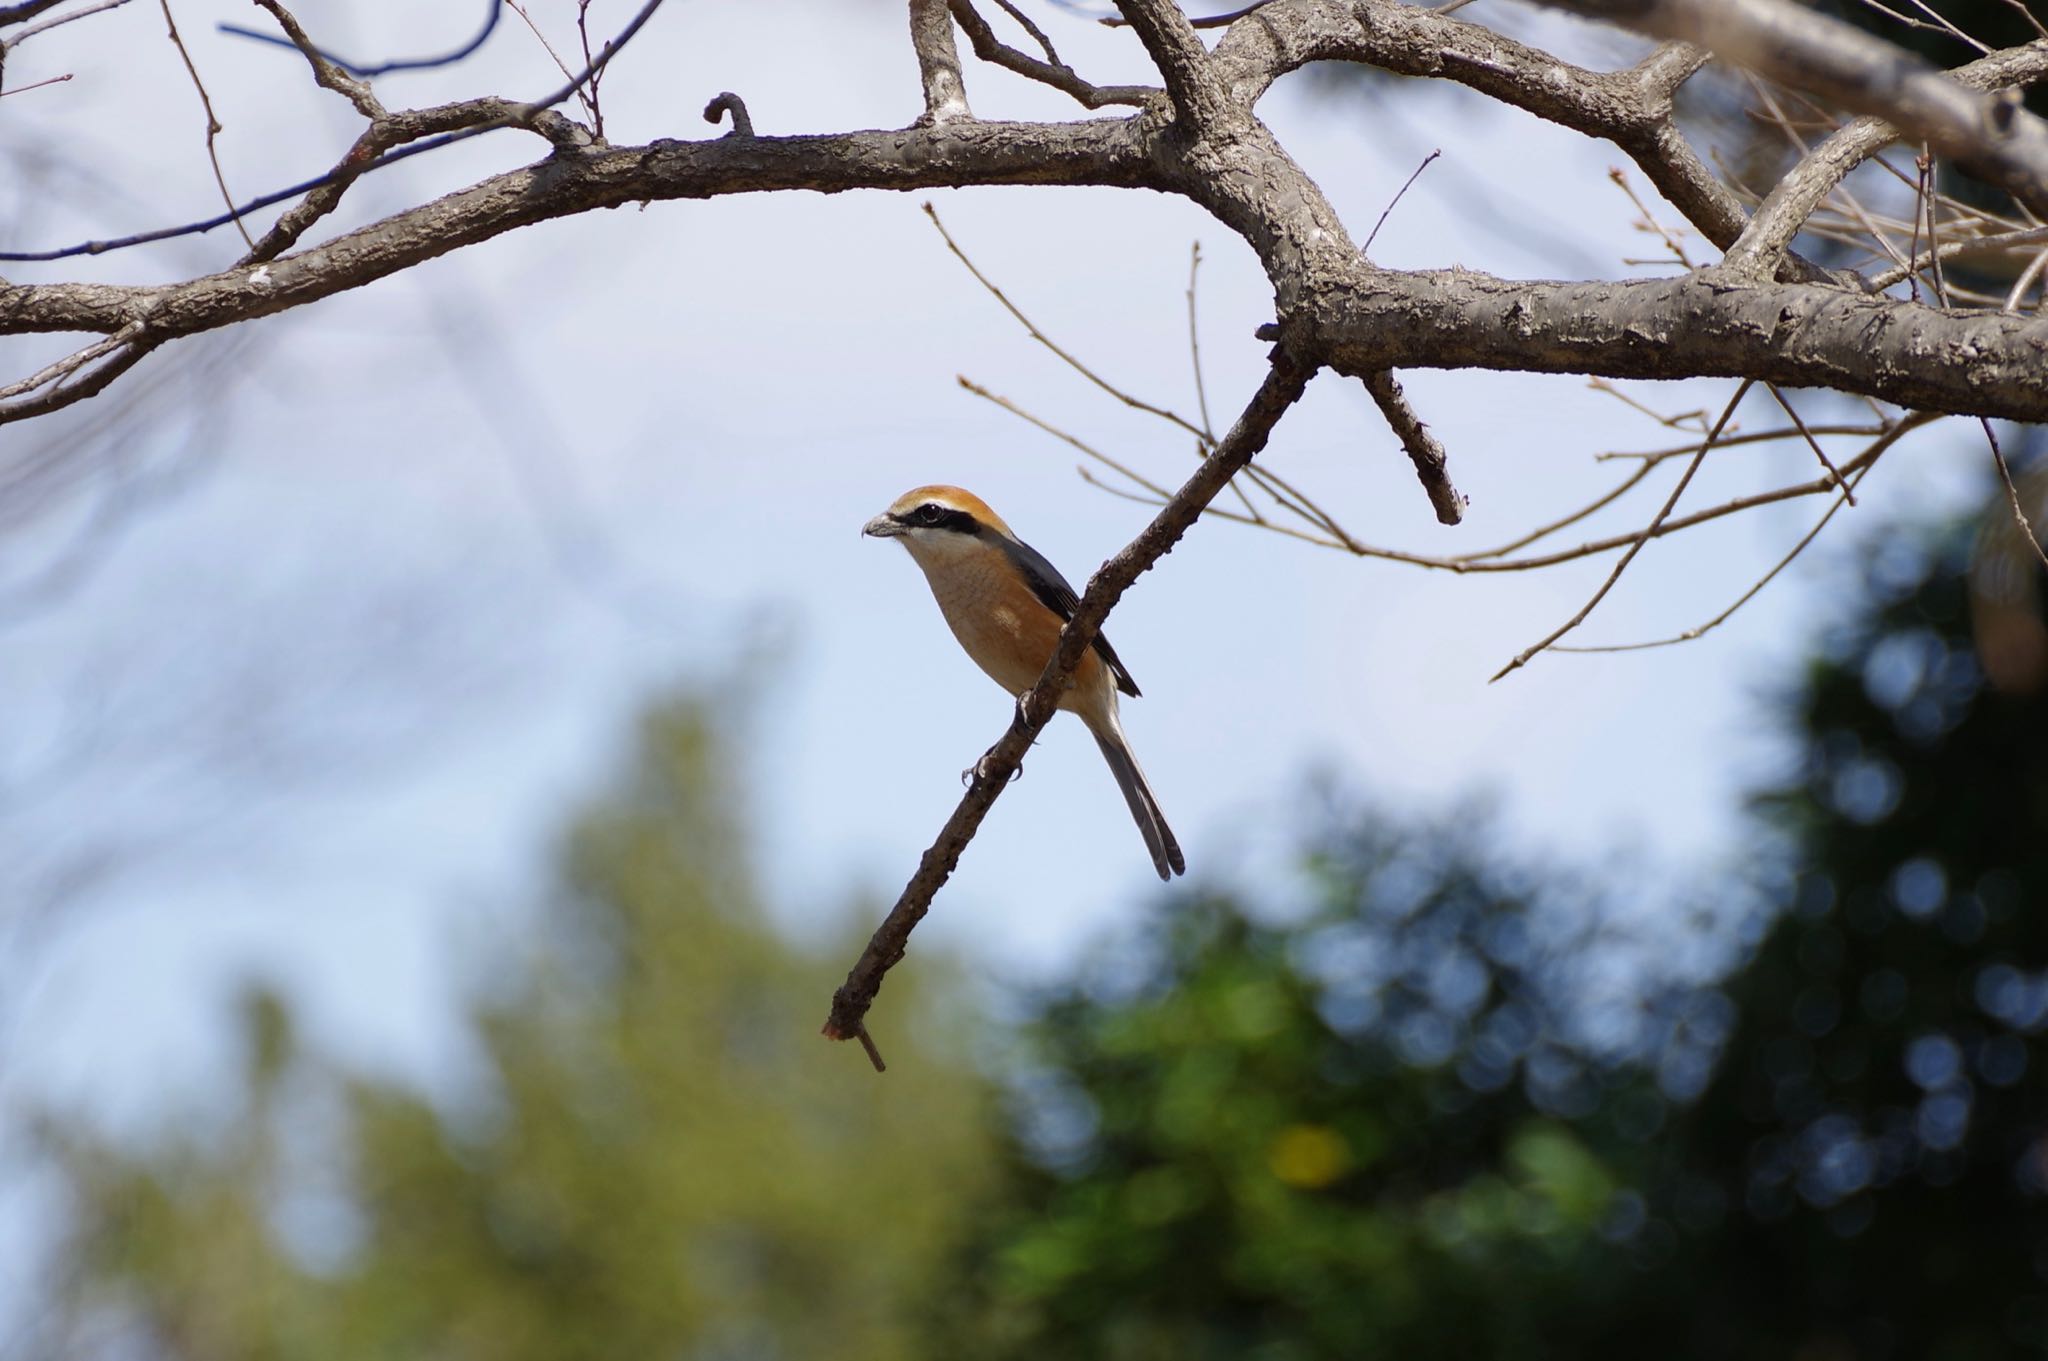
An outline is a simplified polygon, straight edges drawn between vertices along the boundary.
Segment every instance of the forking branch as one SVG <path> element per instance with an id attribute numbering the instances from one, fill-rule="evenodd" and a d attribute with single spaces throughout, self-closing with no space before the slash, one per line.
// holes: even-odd
<path id="1" fill-rule="evenodd" d="M 1116 558 L 1133 577 L 1202 513 L 1342 552 L 1459 573 L 1524 571 L 1613 553 L 1618 563 L 1583 618 L 1655 539 L 1781 501 L 1820 495 L 1831 517 L 1879 484 L 1867 476 L 1894 443 L 1944 412 L 1982 421 L 2048 421 L 2048 328 L 2038 298 L 2048 267 L 2048 135 L 2017 94 L 2048 76 L 2048 35 L 1981 52 L 1949 74 L 1785 0 L 1587 0 L 1567 6 L 1671 39 L 1623 70 L 1591 70 L 1491 29 L 1483 6 L 1429 9 L 1390 0 L 1270 0 L 1200 26 L 1172 0 L 1119 0 L 1133 56 L 1141 46 L 1156 84 L 1099 85 L 1068 60 L 1018 0 L 910 0 L 901 127 L 759 136 L 736 94 L 711 101 L 733 130 L 703 137 L 692 95 L 649 142 L 619 145 L 568 117 L 553 106 L 582 94 L 657 8 L 651 0 L 558 91 L 531 101 L 480 94 L 418 109 L 386 108 L 387 90 L 333 60 L 277 0 L 260 0 L 317 83 L 347 98 L 364 120 L 353 146 L 314 177 L 197 222 L 139 230 L 127 223 L 57 250 L 6 241 L 0 258 L 90 271 L 90 257 L 246 222 L 256 245 L 228 247 L 201 272 L 161 267 L 140 284 L 90 275 L 0 286 L 0 335 L 65 334 L 67 358 L 39 351 L 0 381 L 0 422 L 34 419 L 112 387 L 162 346 L 325 300 L 522 228 L 608 208 L 743 194 L 1062 185 L 1169 194 L 1208 215 L 1258 262 L 1273 304 L 1259 333 L 1280 356 L 1259 400 L 1226 436 L 1211 429 L 1189 296 L 1196 415 L 1136 396 L 1040 335 L 1106 395 L 1146 414 L 1199 460 L 1181 490 L 1136 455 L 1075 436 L 979 383 L 974 389 L 1053 431 L 1087 459 L 1086 477 L 1159 507 L 1147 553 Z M 1673 257 L 1646 278 L 1521 279 L 1461 267 L 1397 268 L 1374 258 L 1256 107 L 1274 84 L 1308 65 L 1337 62 L 1446 83 L 1616 149 L 1665 202 L 1643 195 L 1635 205 Z M 1403 394 L 1406 375 L 1420 369 L 1571 375 L 1653 411 L 1625 381 L 1703 379 L 1761 388 L 1783 404 L 1757 430 L 1690 412 L 1659 415 L 1658 447 L 1619 452 L 1614 482 L 1492 547 L 1436 556 L 1381 547 L 1271 463 L 1250 460 L 1310 373 L 1328 369 L 1363 387 L 1420 476 L 1437 519 L 1463 511 L 1427 417 Z M 501 127 L 544 137 L 539 159 L 323 237 L 338 203 L 362 174 Z M 1793 161 L 1768 184 L 1716 168 L 1679 123 L 1679 94 L 1715 55 L 1756 68 L 1755 102 Z M 1802 478 L 1781 472 L 1700 509 L 1686 504 L 1701 470 L 1795 441 Z M 1056 90 L 1089 113 L 1061 123 L 990 118 L 1004 91 L 996 73 Z M 0 7 L 8 54 L 28 35 L 104 11 L 106 0 L 31 1 Z M 2010 196 L 1976 207 L 1943 194 L 1936 170 L 1944 161 L 1970 166 Z M 1872 404 L 1868 422 L 1820 407 L 1804 390 L 1828 389 Z M 1068 633 L 1069 661 L 1115 595 L 1090 593 L 1090 619 Z M 940 839 L 922 905 L 965 842 Z M 83 99 L 84 81 L 42 88 L 37 100 Z M 1593 519 L 1641 510 L 1621 533 Z M 834 1031 L 856 1038 L 865 1022 L 840 1014 Z M 1911 138 L 1906 153 L 1885 159 L 1896 128 Z"/>

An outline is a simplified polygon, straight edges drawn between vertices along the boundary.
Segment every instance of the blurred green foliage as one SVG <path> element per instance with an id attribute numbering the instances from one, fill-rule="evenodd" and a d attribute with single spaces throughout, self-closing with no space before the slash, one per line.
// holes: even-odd
<path id="1" fill-rule="evenodd" d="M 339 1076 L 294 1043 L 287 1008 L 259 991 L 246 1007 L 247 1103 L 185 1143 L 136 1151 L 68 1125 L 49 1130 L 77 1203 L 68 1327 L 57 1354 L 360 1361 L 364 1358 L 565 1358 L 818 1356 L 883 1361 L 911 1350 L 911 1306 L 988 1162 L 984 1085 L 925 1037 L 952 1032 L 909 976 L 893 980 L 881 1041 L 898 1063 L 885 1079 L 814 1032 L 852 947 L 813 960 L 765 928 L 741 849 L 729 749 L 704 711 L 682 702 L 648 720 L 631 780 L 578 823 L 566 846 L 563 887 L 540 919 L 530 958 L 501 960 L 471 1016 L 486 1068 L 487 1096 L 433 1100 L 381 1078 Z"/>
<path id="2" fill-rule="evenodd" d="M 1078 979 L 1036 995 L 997 1060 L 999 1092 L 931 1041 L 959 1030 L 901 977 L 891 981 L 886 1079 L 808 1032 L 841 962 L 798 955 L 759 923 L 717 729 L 688 704 L 650 719 L 633 779 L 578 824 L 530 959 L 508 962 L 474 1008 L 488 1094 L 435 1101 L 370 1078 L 338 1078 L 294 1042 L 288 1008 L 260 992 L 248 1003 L 245 1101 L 208 1137 L 142 1151 L 52 1127 L 79 1208 L 65 1354 L 224 1358 L 934 1357 L 1292 1361 L 1593 1356 L 1989 1361 L 2048 1347 L 2048 620 L 2041 570 L 2001 506 L 1979 534 L 1879 536 L 1804 676 L 1758 706 L 1791 753 L 1755 807 L 1752 847 L 1729 875 L 1658 884 L 1624 862 L 1575 873 L 1512 856 L 1483 809 L 1398 818 L 1328 789 L 1302 799 L 1305 857 L 1293 881 L 1182 894 L 1105 946 Z"/>
<path id="3" fill-rule="evenodd" d="M 1635 1354 L 1722 1358 L 2001 1358 L 2048 1346 L 2048 629 L 2036 563 L 1994 529 L 1975 559 L 1969 535 L 1884 537 L 1802 684 L 1773 704 L 1795 740 L 1795 765 L 1758 804 L 1752 860 L 1732 882 L 1650 890 L 1513 867 L 1480 816 L 1405 825 L 1336 801 L 1317 840 L 1312 889 L 1291 907 L 1216 896 L 1173 906 L 1104 957 L 1092 978 L 1045 995 L 1028 1035 L 1006 1178 L 939 1323 L 949 1355 L 1098 1358 L 1519 1358 Z M 1972 641 L 2000 631 L 2027 666 L 1980 666 Z"/>

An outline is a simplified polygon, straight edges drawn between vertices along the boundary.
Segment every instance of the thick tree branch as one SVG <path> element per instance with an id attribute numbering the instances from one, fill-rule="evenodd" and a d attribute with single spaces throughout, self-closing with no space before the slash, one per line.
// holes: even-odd
<path id="1" fill-rule="evenodd" d="M 879 1071 L 884 1066 L 863 1022 L 888 970 L 903 958 L 909 938 L 1033 742 L 1055 713 L 1057 698 L 1114 605 L 1135 580 L 1167 553 L 1229 482 L 1265 445 L 1274 427 L 1305 389 L 1315 369 L 1276 349 L 1266 379 L 1228 434 L 1145 529 L 1128 545 L 1095 572 L 1036 686 L 1019 700 L 1011 726 L 975 766 L 969 788 L 835 996 L 822 1033 L 837 1040 L 859 1039 Z"/>
<path id="2" fill-rule="evenodd" d="M 1268 267 L 1293 351 L 1358 376 L 1396 367 L 1478 368 L 1630 377 L 1749 376 L 1795 386 L 1829 386 L 1913 407 L 2033 421 L 2048 419 L 2048 322 L 2022 316 L 1961 314 L 1825 286 L 1764 283 L 1714 274 L 1622 282 L 1517 282 L 1464 271 L 1389 272 L 1358 259 L 1333 211 L 1260 129 L 1223 151 L 1197 149 L 1179 165 L 1152 147 L 1141 119 L 1056 125 L 987 123 L 830 137 L 729 138 L 563 153 L 272 263 L 160 287 L 79 283 L 0 286 L 0 333 L 75 331 L 112 334 L 139 321 L 156 343 L 279 312 L 373 282 L 428 259 L 538 221 L 635 202 L 783 190 L 913 189 L 972 184 L 1088 184 L 1165 189 L 1190 194 L 1248 237 Z M 1261 191 L 1283 182 L 1300 186 L 1284 196 Z"/>
<path id="3" fill-rule="evenodd" d="M 687 142 L 663 140 L 637 147 L 565 151 L 284 258 L 259 271 L 232 270 L 170 286 L 131 286 L 79 283 L 0 287 L 0 334 L 30 331 L 112 331 L 147 317 L 153 334 L 169 339 L 267 315 L 364 285 L 416 264 L 538 221 L 639 202 L 795 190 L 831 193 L 860 188 L 910 189 L 991 184 L 1081 184 L 1159 188 L 1157 172 L 1133 123 L 1099 120 L 1068 125 L 975 122 L 944 127 L 809 137 L 716 138 Z"/>
<path id="4" fill-rule="evenodd" d="M 909 18 L 913 45 L 919 65 L 924 97 L 924 112 L 918 121 L 920 126 L 937 125 L 973 117 L 966 98 L 964 80 L 953 31 L 953 22 L 946 0 L 909 0 Z"/>
<path id="5" fill-rule="evenodd" d="M 1230 98 L 1200 38 L 1175 0 L 1117 0 L 1118 7 L 1138 36 L 1163 77 L 1175 109 L 1186 122 L 1192 138 L 1227 137 L 1248 120 L 1248 105 Z"/>
<path id="6" fill-rule="evenodd" d="M 2014 103 L 1970 89 L 1909 52 L 1846 23 L 1783 0 L 1545 0 L 1551 4 L 1654 36 L 1696 43 L 1784 85 L 1814 93 L 1850 111 L 1884 118 L 1909 136 L 2004 189 L 2035 212 L 2048 214 L 2048 123 Z"/>
<path id="7" fill-rule="evenodd" d="M 1607 74 L 1577 67 L 1484 27 L 1394 0 L 1274 0 L 1232 26 L 1213 54 L 1216 65 L 1237 99 L 1254 103 L 1279 76 L 1316 61 L 1345 60 L 1404 75 L 1448 80 L 1571 130 L 1612 142 L 1632 159 L 1656 188 L 1711 242 L 1725 250 L 1737 239 L 1749 221 L 1743 205 L 1696 152 L 1672 121 L 1674 93 L 1705 59 L 1705 53 L 1686 44 L 1667 44 L 1634 68 Z M 1789 262 L 1786 276 L 1807 281 L 1824 280 L 1826 272 L 1795 256 Z"/>
<path id="8" fill-rule="evenodd" d="M 1843 126 L 1818 145 L 1773 187 L 1740 239 L 1730 247 L 1724 261 L 1729 268 L 1746 273 L 1764 273 L 1778 259 L 1805 223 L 1850 172 L 1899 138 L 1898 129 L 1882 119 L 1865 115 Z M 1972 89 L 1987 92 L 2028 84 L 2048 77 L 2048 40 L 1994 53 L 1949 72 L 1950 78 Z"/>
<path id="9" fill-rule="evenodd" d="M 1360 267 L 1350 279 L 1313 290 L 1314 305 L 1270 333 L 1340 371 L 1360 376 L 1386 367 L 1480 367 L 1632 378 L 1729 377 L 1845 390 L 1911 408 L 2039 422 L 2048 419 L 2048 319 L 2002 313 L 1964 313 L 1820 285 L 1756 283 L 1708 270 L 1673 278 L 1600 283 L 1519 282 L 1461 270 L 1399 274 Z"/>

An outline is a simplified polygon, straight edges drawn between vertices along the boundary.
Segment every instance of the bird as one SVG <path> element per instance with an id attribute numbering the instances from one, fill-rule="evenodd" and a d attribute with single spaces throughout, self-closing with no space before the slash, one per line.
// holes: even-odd
<path id="1" fill-rule="evenodd" d="M 1035 686 L 1079 603 L 1075 590 L 1044 556 L 1021 540 L 982 499 L 956 486 L 929 485 L 911 489 L 863 526 L 863 535 L 900 541 L 923 572 L 946 621 L 967 655 L 1004 689 L 1020 699 Z M 1185 859 L 1122 729 L 1118 709 L 1119 692 L 1135 698 L 1141 693 L 1106 637 L 1099 632 L 1058 700 L 1058 708 L 1074 713 L 1089 728 L 1119 786 L 1162 881 L 1185 872 Z"/>

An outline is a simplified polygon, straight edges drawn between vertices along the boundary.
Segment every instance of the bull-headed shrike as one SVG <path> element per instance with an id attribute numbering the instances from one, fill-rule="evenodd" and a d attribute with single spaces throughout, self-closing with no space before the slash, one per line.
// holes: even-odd
<path id="1" fill-rule="evenodd" d="M 948 625 L 970 658 L 1005 690 L 1020 698 L 1033 688 L 1056 649 L 1060 632 L 1079 604 L 1076 592 L 1045 557 L 1017 538 L 1004 521 L 976 496 L 955 486 L 934 485 L 911 489 L 863 527 L 866 535 L 900 540 L 923 571 Z M 1076 713 L 1094 736 L 1121 789 L 1162 880 L 1185 871 L 1184 858 L 1119 724 L 1118 690 L 1135 698 L 1141 693 L 1106 638 L 1098 633 L 1059 699 L 1057 707 Z"/>

